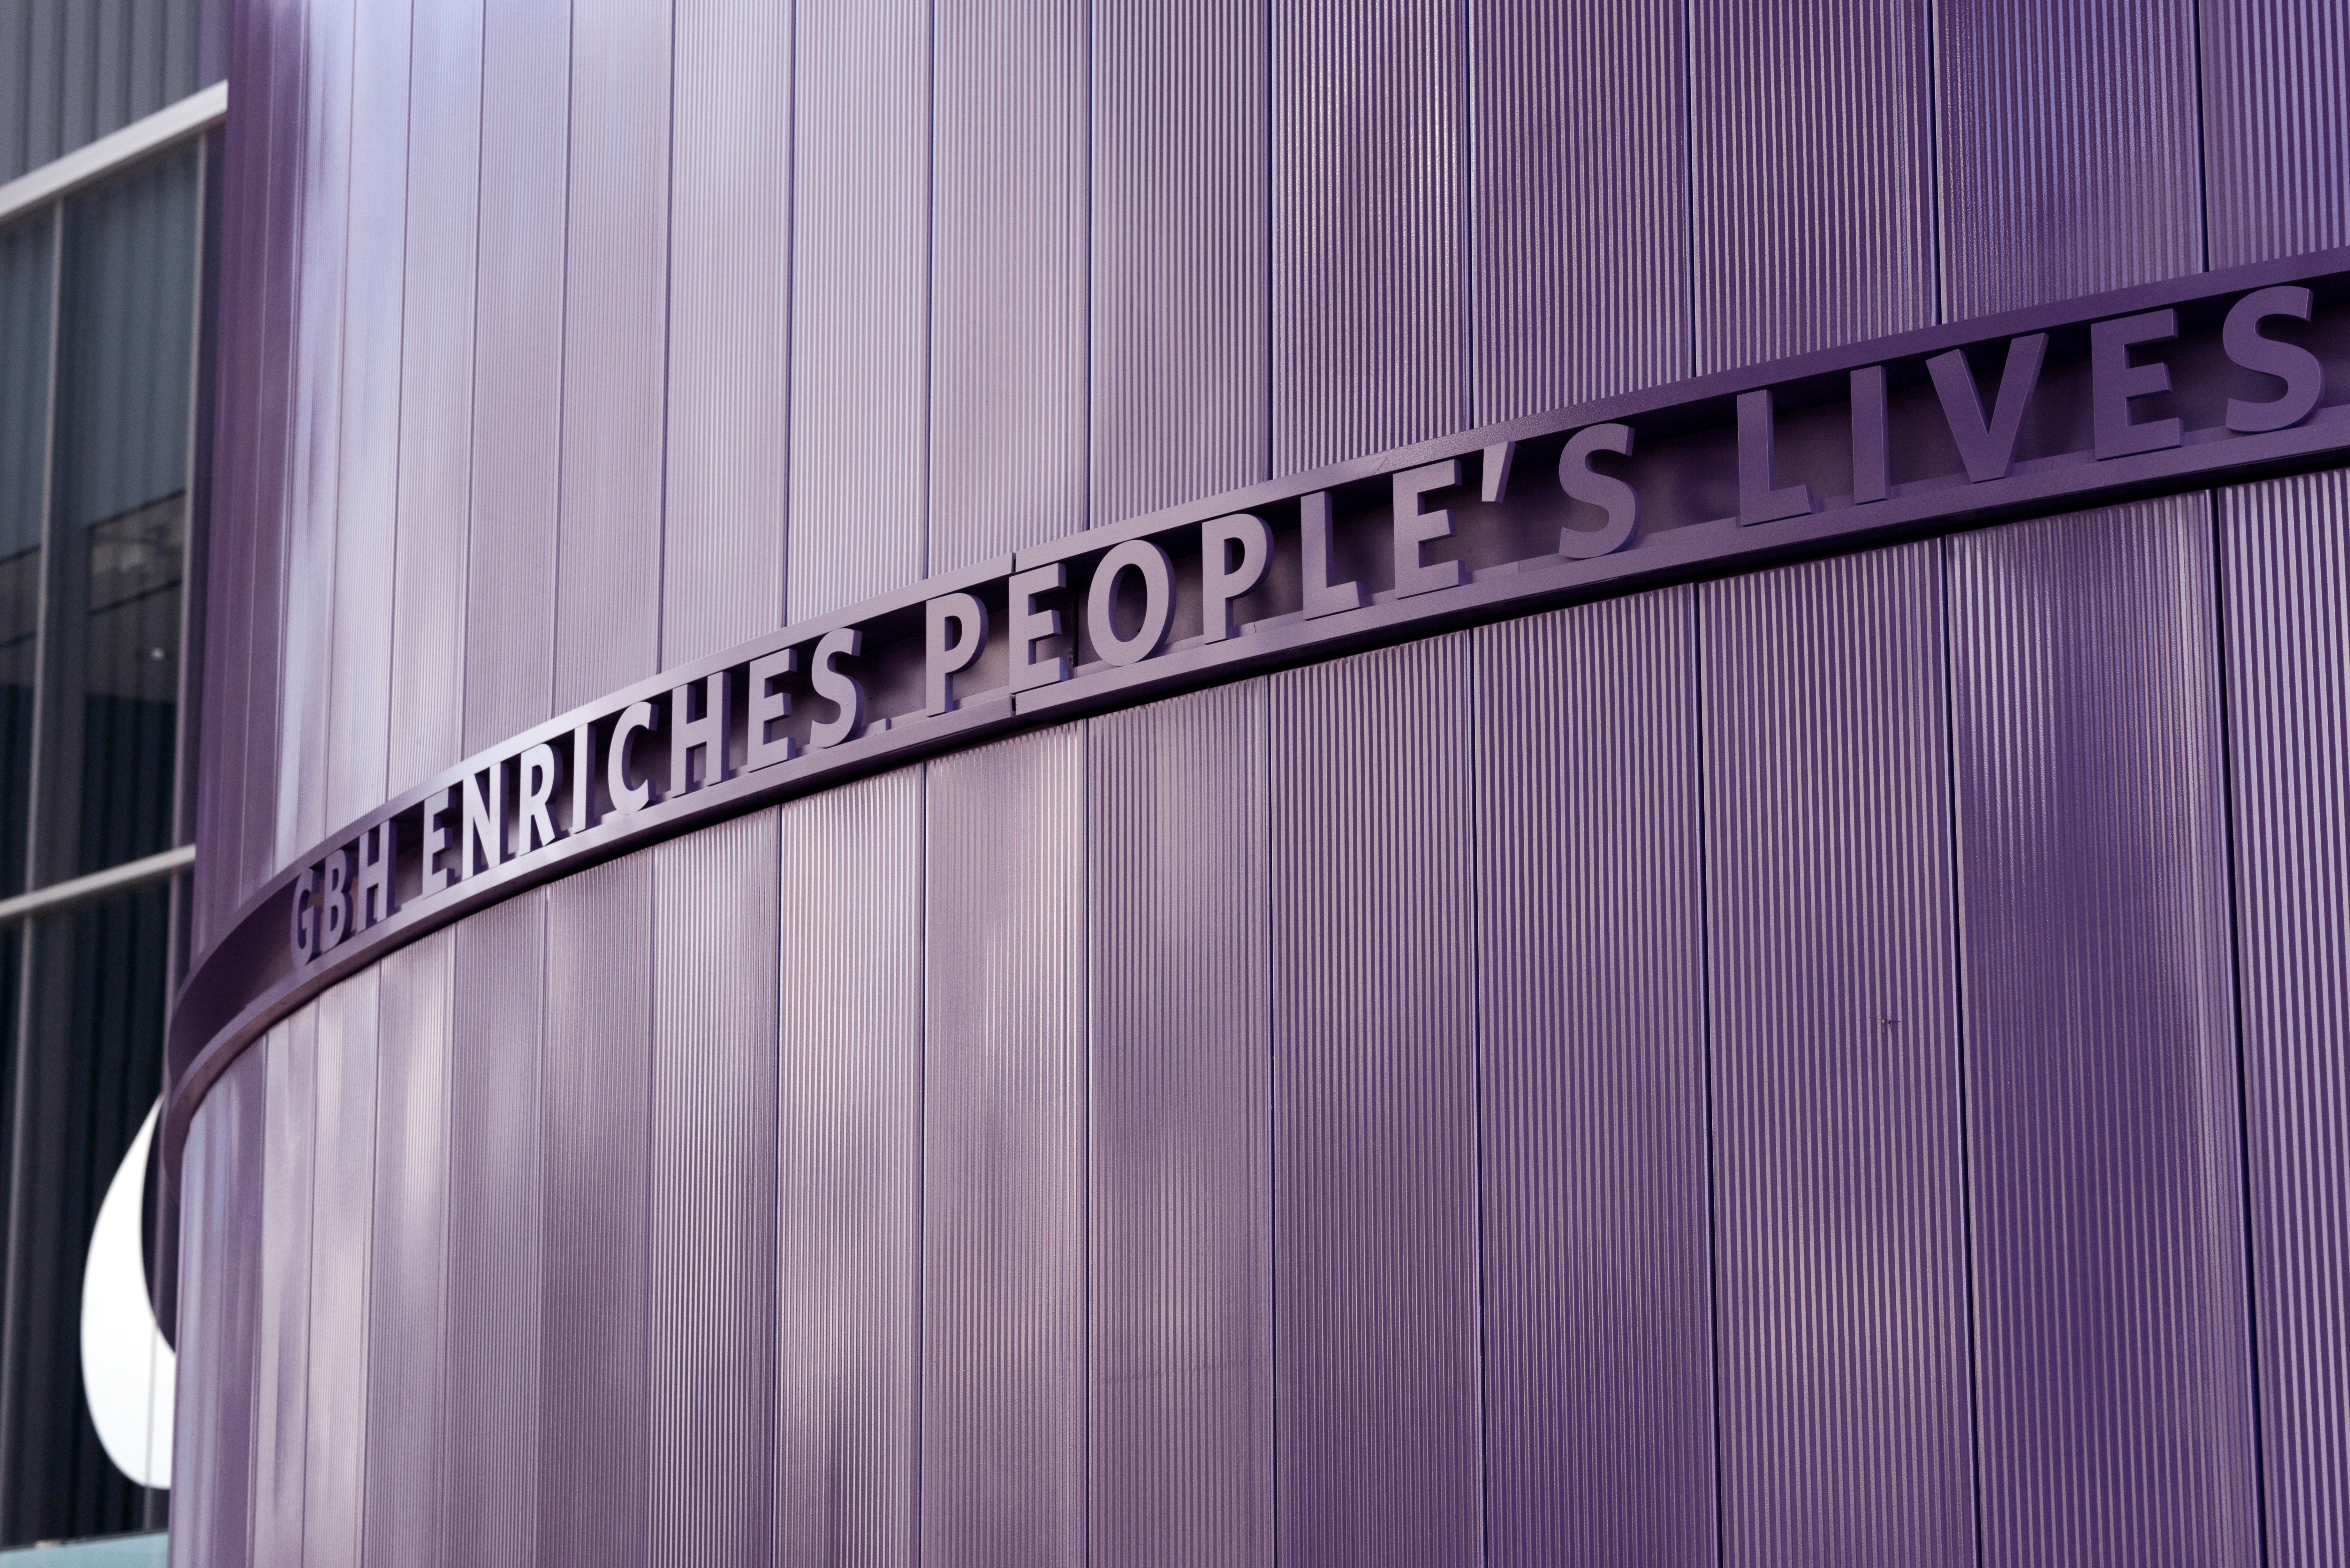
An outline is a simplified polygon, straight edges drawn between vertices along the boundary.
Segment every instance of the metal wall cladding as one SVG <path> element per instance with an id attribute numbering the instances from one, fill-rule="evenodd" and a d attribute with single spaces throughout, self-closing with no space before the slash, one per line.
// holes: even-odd
<path id="1" fill-rule="evenodd" d="M 367 1408 L 369 1248 L 373 1209 L 380 971 L 369 969 L 323 993 L 317 1003 L 315 1157 L 310 1267 L 308 1383 L 303 1503 L 303 1561 L 307 1565 L 357 1564 L 360 1559 L 360 1521 L 369 1412 Z"/>
<path id="2" fill-rule="evenodd" d="M 256 1048 L 226 1071 L 195 1116 L 182 1171 L 182 1269 L 174 1342 L 180 1376 L 175 1396 L 173 1547 L 191 1568 L 233 1568 L 252 1562 L 253 1438 L 267 1417 L 253 1399 L 259 1356 L 260 1225 L 265 1210 L 264 1158 L 266 1052 Z"/>
<path id="3" fill-rule="evenodd" d="M 1472 421 L 1495 421 L 1670 380 L 1690 373 L 1686 5 L 1680 0 L 1579 0 L 1534 7 L 1503 0 L 1472 0 L 1469 11 L 1469 161 Z"/>
<path id="4" fill-rule="evenodd" d="M 263 1146 L 259 1218 L 255 1371 L 252 1395 L 255 1411 L 250 1547 L 255 1563 L 290 1563 L 305 1561 L 304 1513 L 309 1382 L 308 1366 L 317 1110 L 317 1003 L 313 1003 L 279 1024 L 251 1049 L 264 1059 Z"/>
<path id="5" fill-rule="evenodd" d="M 1707 883 L 1724 1553 L 1731 1563 L 1976 1563 L 1965 1221 L 1940 545 L 1928 543 L 1724 580 L 1701 590 Z"/>
<path id="6" fill-rule="evenodd" d="M 2196 12 L 2200 36 L 2199 81 L 2208 265 L 2218 268 L 2350 244 L 2350 128 L 2339 88 L 2340 63 L 2350 55 L 2350 10 L 2338 0 L 2202 0 Z"/>
<path id="7" fill-rule="evenodd" d="M 1289 673 L 1272 680 L 1273 1076 L 1276 1453 L 1279 1559 L 1287 1564 L 1472 1563 L 1481 1537 L 1477 1056 L 1469 639 L 1459 634 Z"/>
<path id="8" fill-rule="evenodd" d="M 2350 1469 L 2340 1438 L 2350 1423 L 2350 1384 L 2344 1376 L 2341 1311 L 2350 1293 L 2350 1151 L 2341 1136 L 2350 1099 L 2342 1063 L 2350 1034 L 2350 834 L 2340 807 L 2350 796 L 2350 635 L 2344 627 L 2342 585 L 2350 578 L 2350 482 L 2339 472 L 2220 492 L 2219 519 L 2228 686 L 2239 975 L 2257 1331 L 2268 1561 L 2281 1568 L 2318 1568 L 2350 1552 Z"/>
<path id="9" fill-rule="evenodd" d="M 776 1150 L 777 1404 L 775 1557 L 778 1563 L 886 1568 L 914 1563 L 920 1407 L 923 1074 L 923 774 L 915 767 L 794 802 L 779 809 L 782 910 Z"/>
<path id="10" fill-rule="evenodd" d="M 1071 1568 L 1086 1560 L 1087 1339 L 1083 875 L 1084 732 L 1065 727 L 983 746 L 929 766 L 925 833 L 922 1407 L 919 1556 L 931 1568 L 1019 1563 Z"/>
<path id="11" fill-rule="evenodd" d="M 1717 1551 L 1714 1386 L 1693 593 L 1677 588 L 1494 627 L 1475 636 L 1475 829 L 1479 1136 L 1483 1299 L 1485 1554 L 1495 1568 L 1712 1565 Z"/>
<path id="12" fill-rule="evenodd" d="M 146 0 L 140 4 L 93 4 L 88 0 L 32 0 L 11 10 L 5 49 L 0 47 L 0 181 L 7 181 L 175 102 L 219 76 L 220 59 L 203 57 L 201 0 Z"/>
<path id="13" fill-rule="evenodd" d="M 1949 545 L 1956 801 L 1974 1246 L 1983 1546 L 1986 1562 L 2253 1562 L 2258 1550 L 2220 716 L 2209 505 L 2196 494 L 1981 532 Z"/>
<path id="14" fill-rule="evenodd" d="M 1254 680 L 1094 721 L 1087 737 L 1087 920 L 1090 1109 L 1087 1201 L 1090 1309 L 1089 1515 L 1092 1561 L 1143 1565 L 1268 1565 L 1274 1561 L 1270 978 L 1266 683 Z"/>

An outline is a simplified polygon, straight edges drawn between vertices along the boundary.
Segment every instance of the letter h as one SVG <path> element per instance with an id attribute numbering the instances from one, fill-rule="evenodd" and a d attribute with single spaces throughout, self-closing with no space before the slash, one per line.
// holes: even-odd
<path id="1" fill-rule="evenodd" d="M 670 797 L 679 796 L 693 787 L 691 756 L 697 750 L 703 754 L 702 785 L 715 784 L 729 777 L 727 684 L 725 670 L 715 671 L 702 682 L 702 716 L 690 717 L 690 702 L 695 688 L 691 682 L 673 688 L 671 698 Z"/>
<path id="2" fill-rule="evenodd" d="M 353 887 L 355 929 L 363 929 L 390 918 L 395 912 L 394 873 L 396 859 L 395 819 L 389 818 L 362 834 L 358 847 L 358 869 Z"/>

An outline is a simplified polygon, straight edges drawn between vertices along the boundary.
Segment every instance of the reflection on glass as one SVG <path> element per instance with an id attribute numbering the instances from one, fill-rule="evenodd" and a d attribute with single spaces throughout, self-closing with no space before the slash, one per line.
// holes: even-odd
<path id="1" fill-rule="evenodd" d="M 25 855 L 41 578 L 41 552 L 50 336 L 52 216 L 46 214 L 0 234 L 0 896 L 21 891 L 26 884 Z"/>

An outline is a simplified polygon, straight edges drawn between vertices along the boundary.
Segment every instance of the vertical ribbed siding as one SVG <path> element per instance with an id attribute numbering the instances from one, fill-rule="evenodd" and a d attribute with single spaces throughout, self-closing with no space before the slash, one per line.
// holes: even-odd
<path id="1" fill-rule="evenodd" d="M 1088 5 L 1086 0 L 936 0 L 933 29 L 929 570 L 949 570 L 1083 529 L 1087 520 Z"/>
<path id="2" fill-rule="evenodd" d="M 1492 422 L 1671 380 L 1690 372 L 1686 88 L 1688 47 L 1684 0 L 1578 0 L 1537 8 L 1503 0 L 1470 0 L 1470 220 L 1474 272 L 1471 301 L 1472 423 Z"/>
<path id="3" fill-rule="evenodd" d="M 1487 1558 L 1497 1568 L 1697 1568 L 1715 1562 L 1717 1529 L 1704 1064 L 1705 1039 L 1691 590 L 1676 588 L 1492 628 L 1476 635 L 1475 789 L 1485 1369 Z"/>
<path id="4" fill-rule="evenodd" d="M 2339 472 L 2220 492 L 2220 560 L 2224 591 L 2240 992 L 2254 1254 L 2269 1563 L 2276 1568 L 2319 1568 L 2350 1559 L 2350 1465 L 2342 1438 L 2350 1423 L 2342 1315 L 2350 1290 L 2350 1088 L 2342 1065 L 2350 1027 L 2350 833 L 2342 807 L 2350 798 L 2350 637 L 2343 615 L 2343 584 L 2350 579 L 2350 480 Z"/>
<path id="5" fill-rule="evenodd" d="M 249 1049 L 265 1059 L 262 1173 L 259 1191 L 258 1293 L 254 1410 L 252 1556 L 259 1563 L 300 1563 L 303 1555 L 313 1189 L 317 1130 L 316 1073 L 316 1004 L 294 1014 Z"/>
<path id="6" fill-rule="evenodd" d="M 1975 1499 L 1952 898 L 1940 546 L 1924 544 L 1727 579 L 1701 590 L 1709 959 L 1725 1552 L 1727 1561 L 1973 1565 Z"/>
<path id="7" fill-rule="evenodd" d="M 449 1236 L 451 979 L 454 933 L 431 935 L 384 960 L 380 973 L 375 1163 L 367 1305 L 369 1366 L 362 1560 L 368 1568 L 437 1568 L 442 1557 L 442 1444 L 446 1362 L 444 1285 Z"/>
<path id="8" fill-rule="evenodd" d="M 484 747 L 550 714 L 554 651 L 564 351 L 572 5 L 568 0 L 484 0 L 480 133 L 481 162 L 474 317 L 471 498 L 463 658 L 463 753 Z"/>
<path id="9" fill-rule="evenodd" d="M 1147 1568 L 1269 1568 L 1274 1560 L 1270 1178 L 1266 687 L 1257 680 L 1094 721 L 1088 735 L 1087 876 L 1090 1127 L 1088 1190 L 1090 1304 L 1089 1512 L 1093 1561 Z"/>
<path id="10" fill-rule="evenodd" d="M 1695 372 L 1701 374 L 1930 325 L 1936 317 L 1935 239 L 1930 168 L 1929 26 L 1926 0 L 1877 0 L 1824 8 L 1803 0 L 1694 0 L 1691 17 L 1691 260 Z"/>
<path id="11" fill-rule="evenodd" d="M 1259 480 L 1269 474 L 1269 394 L 1266 0 L 1220 0 L 1176 8 L 1150 0 L 1097 0 L 1093 14 L 1091 245 L 1091 514 L 1097 523 L 1133 516 Z"/>
<path id="12" fill-rule="evenodd" d="M 540 1057 L 543 1039 L 547 893 L 521 894 L 455 927 L 450 1063 L 446 1401 L 441 1447 L 444 1506 L 441 1561 L 453 1568 L 512 1568 L 536 1556 L 542 1276 Z"/>
<path id="13" fill-rule="evenodd" d="M 671 7 L 656 0 L 601 5 L 591 0 L 571 6 L 570 114 L 564 140 L 568 159 L 562 300 L 559 519 L 551 574 L 556 580 L 554 711 L 564 711 L 654 672 L 660 667 L 662 545 L 663 454 L 668 343 Z"/>
<path id="14" fill-rule="evenodd" d="M 2334 0 L 2200 0 L 2196 11 L 2199 28 L 2202 156 L 2210 267 L 2220 268 L 2350 244 L 2350 124 L 2342 90 L 2344 61 L 2350 58 L 2350 11 Z"/>
<path id="15" fill-rule="evenodd" d="M 777 0 L 724 0 L 677 7 L 671 201 L 670 359 L 665 513 L 661 536 L 661 663 L 666 667 L 733 646 L 783 623 L 790 359 L 793 7 Z"/>
<path id="16" fill-rule="evenodd" d="M 928 0 L 795 0 L 790 421 L 786 619 L 821 615 L 920 578 L 925 571 L 931 144 L 931 7 Z"/>
<path id="17" fill-rule="evenodd" d="M 373 1205 L 380 971 L 369 968 L 321 995 L 317 1005 L 317 1143 L 312 1222 L 303 1555 L 305 1568 L 339 1568 L 359 1563 L 368 1416 L 369 1235 Z"/>
<path id="18" fill-rule="evenodd" d="M 179 1376 L 175 1397 L 173 1529 L 182 1568 L 244 1568 L 252 1562 L 253 1443 L 258 1416 L 255 1397 L 259 1354 L 260 1239 L 265 1216 L 264 1116 L 267 1048 L 255 1046 L 226 1071 L 198 1110 L 182 1168 L 180 1306 L 175 1342 Z"/>
<path id="19" fill-rule="evenodd" d="M 1469 422 L 1462 167 L 1464 23 L 1457 9 L 1413 0 L 1282 0 L 1273 19 L 1273 470 L 1284 474 L 1434 436 Z"/>
<path id="20" fill-rule="evenodd" d="M 186 97 L 201 86 L 197 42 L 200 0 L 118 0 L 104 7 L 90 0 L 19 0 L 0 24 L 0 181 L 10 180 Z M 111 24 L 93 29 L 87 25 L 99 16 Z"/>
<path id="21" fill-rule="evenodd" d="M 790 918 L 781 935 L 776 1210 L 778 1317 L 775 1562 L 792 1568 L 820 1563 L 844 1568 L 910 1568 L 914 1562 L 918 1449 L 920 1251 L 922 771 L 914 767 L 803 799 L 780 808 L 780 907 Z"/>
<path id="22" fill-rule="evenodd" d="M 642 1562 L 646 1537 L 648 1155 L 652 942 L 652 857 L 639 853 L 555 883 L 548 892 L 547 1047 L 538 1091 L 545 1126 L 538 1216 L 544 1249 L 537 1417 L 538 1561 L 556 1568 Z"/>
<path id="23" fill-rule="evenodd" d="M 463 755 L 463 666 L 473 406 L 474 290 L 479 197 L 483 19 L 481 0 L 437 0 L 416 10 L 411 25 L 407 210 L 401 307 L 397 537 L 389 588 L 392 619 L 385 793 L 398 794 Z"/>
<path id="24" fill-rule="evenodd" d="M 1470 640 L 1461 634 L 1298 670 L 1271 681 L 1276 1463 L 1279 1561 L 1303 1568 L 1381 1558 L 1399 1563 L 1474 1563 L 1480 1548 L 1479 1209 Z"/>
<path id="25" fill-rule="evenodd" d="M 2192 273 L 2205 265 L 2192 0 L 2137 0 L 2053 6 L 2026 0 L 1942 0 L 1936 5 L 1936 117 L 1944 319 L 1956 320 Z"/>
<path id="26" fill-rule="evenodd" d="M 1981 1521 L 1986 1563 L 2252 1563 L 2257 1552 L 2236 1070 L 2210 531 L 2206 497 L 2197 494 L 1964 535 L 1949 545 L 1960 917 L 1976 1288 Z"/>
<path id="27" fill-rule="evenodd" d="M 1086 1307 L 1082 729 L 1071 725 L 989 745 L 930 764 L 927 780 L 924 994 L 922 1413 L 919 1555 L 925 1568 L 987 1568 L 1005 1563 L 1073 1568 L 1086 1562 Z"/>
<path id="28" fill-rule="evenodd" d="M 648 1513 L 653 1561 L 681 1565 L 767 1563 L 773 1546 L 778 1324 L 775 1295 L 776 1060 L 779 942 L 778 830 L 775 813 L 765 811 L 665 844 L 652 853 L 655 867 L 650 1185 L 650 1423 L 647 1455 Z"/>

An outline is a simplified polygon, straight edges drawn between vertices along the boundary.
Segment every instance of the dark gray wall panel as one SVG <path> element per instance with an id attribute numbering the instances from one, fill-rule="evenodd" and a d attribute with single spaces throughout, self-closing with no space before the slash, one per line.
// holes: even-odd
<path id="1" fill-rule="evenodd" d="M 929 570 L 951 569 L 1080 530 L 1087 524 L 1088 6 L 1085 0 L 934 0 L 931 354 Z"/>
<path id="2" fill-rule="evenodd" d="M 311 1249 L 317 1122 L 316 1079 L 317 1014 L 315 1002 L 275 1029 L 253 1049 L 265 1054 L 264 1137 L 258 1247 L 259 1269 L 253 1470 L 252 1554 L 257 1563 L 299 1563 L 304 1555 L 305 1461 L 307 1458 Z"/>
<path id="3" fill-rule="evenodd" d="M 778 1322 L 776 1563 L 910 1567 L 914 1560 L 919 1416 L 921 1122 L 922 771 L 916 767 L 802 799 L 780 809 L 781 908 L 791 915 L 781 935 L 776 1205 Z"/>
<path id="4" fill-rule="evenodd" d="M 320 1568 L 359 1563 L 368 1418 L 369 1245 L 374 1184 L 380 970 L 364 971 L 321 995 L 317 1005 L 317 1144 L 310 1265 L 309 1344 L 303 1563 Z"/>
<path id="5" fill-rule="evenodd" d="M 1273 19 L 1273 469 L 1284 474 L 1435 435 L 1468 422 L 1466 231 L 1461 148 L 1465 46 L 1461 10 L 1429 0 L 1301 0 L 1278 5 Z"/>
<path id="6" fill-rule="evenodd" d="M 1088 1198 L 1090 1305 L 1089 1516 L 1094 1561 L 1138 1565 L 1268 1565 L 1274 1561 L 1272 1276 L 1266 687 L 1253 680 L 1094 721 L 1088 735 L 1087 881 L 1090 1116 Z"/>
<path id="7" fill-rule="evenodd" d="M 1704 373 L 1930 325 L 1936 317 L 1934 220 L 1930 170 L 1929 26 L 1927 0 L 1880 0 L 1824 7 L 1800 0 L 1694 0 L 1690 24 L 1692 299 L 1695 371 Z"/>
<path id="8" fill-rule="evenodd" d="M 775 814 L 766 811 L 675 840 L 655 850 L 650 1187 L 650 1426 L 648 1459 L 650 1532 L 656 1564 L 763 1563 L 773 1548 L 778 1325 L 775 1292 L 776 1060 L 779 940 L 778 831 Z"/>
<path id="9" fill-rule="evenodd" d="M 1970 1386 L 1940 545 L 1929 543 L 1723 580 L 1702 589 L 1707 874 L 1725 1560 L 1735 1562 L 1877 1562 L 1970 1568 L 1976 1562 Z"/>
<path id="10" fill-rule="evenodd" d="M 732 646 L 782 624 L 791 365 L 792 7 L 771 0 L 726 0 L 677 7 L 671 223 L 669 426 L 662 557 L 661 662 L 669 666 Z"/>
<path id="11" fill-rule="evenodd" d="M 923 1387 L 920 1559 L 929 1568 L 1022 1563 L 1072 1568 L 1086 1562 L 1086 1382 L 1083 728 L 1070 725 L 988 745 L 931 764 L 927 787 L 923 1160 Z"/>
<path id="12" fill-rule="evenodd" d="M 792 253 L 792 355 L 787 618 L 816 616 L 916 580 L 925 572 L 930 295 L 931 6 L 928 0 L 796 0 Z"/>
<path id="13" fill-rule="evenodd" d="M 20 0 L 0 23 L 0 181 L 10 180 L 186 97 L 201 87 L 195 47 L 198 24 L 202 0 L 148 0 L 142 4 L 93 4 L 91 0 Z"/>
<path id="14" fill-rule="evenodd" d="M 1534 6 L 1501 0 L 1471 0 L 1469 7 L 1471 307 L 1474 423 L 1498 421 L 1671 380 L 1690 371 L 1686 6 L 1681 0 L 1573 0 Z"/>
<path id="15" fill-rule="evenodd" d="M 2200 0 L 2196 10 L 2200 36 L 2201 135 L 2209 265 L 2218 268 L 2350 244 L 2350 118 L 2341 92 L 2342 62 L 2350 57 L 2350 8 L 2338 0 Z"/>
<path id="16" fill-rule="evenodd" d="M 239 1568 L 252 1561 L 252 1488 L 259 1323 L 261 1220 L 265 1212 L 264 1168 L 266 1050 L 251 1050 L 222 1077 L 198 1113 L 183 1167 L 181 1301 L 175 1342 L 180 1376 L 175 1395 L 173 1521 L 176 1549 L 192 1568 Z"/>
<path id="17" fill-rule="evenodd" d="M 1092 16 L 1091 512 L 1097 523 L 1135 515 L 1264 478 L 1269 472 L 1267 0 L 1226 0 L 1177 8 L 1145 0 L 1097 0 Z"/>
<path id="18" fill-rule="evenodd" d="M 2021 0 L 1944 0 L 1936 6 L 1936 122 L 1941 222 L 1943 317 L 1954 320 L 2190 273 L 2205 265 L 2193 0 L 2095 0 L 2057 7 Z"/>
<path id="19" fill-rule="evenodd" d="M 1469 639 L 1457 635 L 1302 670 L 1271 682 L 1276 1415 L 1279 1560 L 1287 1564 L 1472 1563 L 1481 1537 L 1477 1060 Z"/>
<path id="20" fill-rule="evenodd" d="M 2350 1041 L 2350 835 L 2341 807 L 2350 797 L 2350 633 L 2343 615 L 2342 585 L 2350 579 L 2350 477 L 2337 472 L 2219 493 L 2230 714 L 2239 974 L 2247 1117 L 2269 1562 L 2278 1568 L 2315 1568 L 2350 1557 L 2350 1463 L 2340 1438 L 2350 1421 L 2341 1314 L 2350 1288 L 2350 1091 L 2342 1068 L 2344 1042 Z"/>
<path id="21" fill-rule="evenodd" d="M 2253 1562 L 2257 1547 L 2227 866 L 2210 509 L 2199 493 L 1962 535 L 1950 548 L 1955 768 L 1977 1313 L 1981 1519 L 1986 1562 Z"/>
<path id="22" fill-rule="evenodd" d="M 1679 587 L 1497 627 L 1476 636 L 1475 786 L 1484 1326 L 1486 1553 L 1496 1568 L 1711 1565 L 1717 1550 L 1714 1409 L 1693 595 Z"/>
<path id="23" fill-rule="evenodd" d="M 540 1218 L 544 1244 L 537 1430 L 538 1561 L 551 1565 L 641 1563 L 646 1538 L 648 1105 L 650 1064 L 653 861 L 640 853 L 555 883 L 548 892 L 547 1047 L 539 1082 L 544 1129 Z"/>

